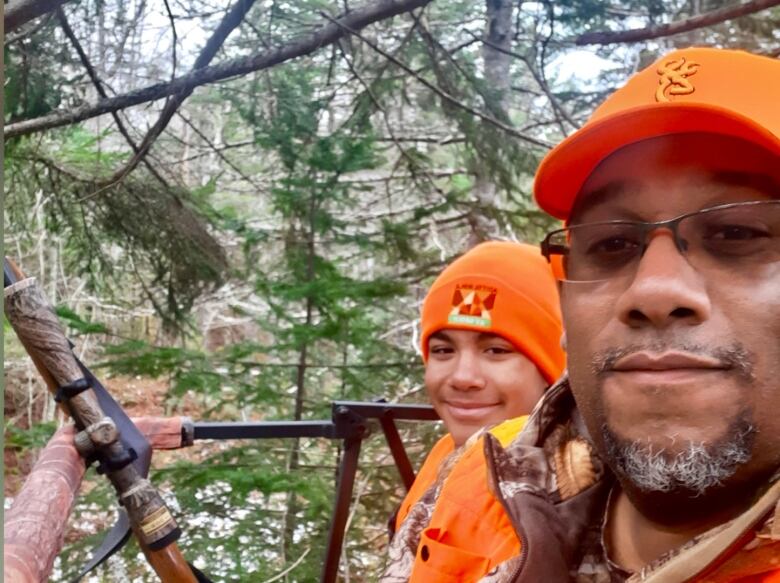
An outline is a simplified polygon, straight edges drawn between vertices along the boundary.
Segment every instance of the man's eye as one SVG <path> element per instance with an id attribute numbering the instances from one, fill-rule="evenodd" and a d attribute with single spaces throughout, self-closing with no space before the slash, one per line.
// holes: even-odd
<path id="1" fill-rule="evenodd" d="M 705 230 L 701 242 L 704 248 L 710 252 L 722 257 L 741 258 L 764 251 L 777 240 L 772 232 L 765 227 L 741 225 L 731 224 L 733 225 L 711 225 Z"/>
<path id="2" fill-rule="evenodd" d="M 633 252 L 638 249 L 639 245 L 637 241 L 620 236 L 611 236 L 596 241 L 590 244 L 587 249 L 587 254 L 615 254 L 620 253 Z"/>
<path id="3" fill-rule="evenodd" d="M 705 238 L 709 240 L 734 241 L 745 241 L 754 239 L 771 237 L 771 234 L 764 230 L 743 225 L 722 225 L 715 227 L 711 227 Z"/>

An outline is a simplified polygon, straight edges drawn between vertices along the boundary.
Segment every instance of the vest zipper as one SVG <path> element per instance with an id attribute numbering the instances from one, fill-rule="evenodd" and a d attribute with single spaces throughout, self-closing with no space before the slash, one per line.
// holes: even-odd
<path id="1" fill-rule="evenodd" d="M 515 519 L 508 506 L 508 504 L 501 491 L 500 486 L 495 469 L 495 462 L 492 453 L 492 448 L 488 445 L 488 440 L 486 437 L 484 444 L 486 459 L 489 465 L 491 474 L 496 487 L 496 495 L 499 501 L 502 505 L 514 528 L 520 542 L 520 556 L 518 564 L 507 581 L 510 583 L 514 582 L 519 576 L 524 565 L 528 554 L 528 540 L 524 529 Z"/>

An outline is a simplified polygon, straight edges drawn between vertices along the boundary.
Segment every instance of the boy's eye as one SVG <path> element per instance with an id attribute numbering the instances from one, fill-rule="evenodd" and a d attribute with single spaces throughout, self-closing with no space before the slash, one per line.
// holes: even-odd
<path id="1" fill-rule="evenodd" d="M 502 346 L 492 346 L 487 348 L 486 352 L 493 354 L 506 354 L 514 352 L 514 350 L 508 347 Z"/>
<path id="2" fill-rule="evenodd" d="M 430 349 L 430 353 L 435 354 L 447 354 L 453 352 L 453 348 L 449 346 L 443 345 L 433 346 Z"/>

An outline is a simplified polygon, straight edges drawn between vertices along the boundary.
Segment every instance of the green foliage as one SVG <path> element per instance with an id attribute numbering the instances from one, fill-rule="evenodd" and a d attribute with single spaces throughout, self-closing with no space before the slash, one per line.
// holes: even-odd
<path id="1" fill-rule="evenodd" d="M 52 44 L 52 33 L 56 23 L 48 22 L 32 34 L 10 43 L 4 44 L 4 121 L 8 123 L 21 119 L 36 117 L 50 112 L 61 104 L 65 93 L 64 86 L 67 82 L 62 65 L 63 60 L 67 63 L 70 59 L 63 47 Z"/>
<path id="2" fill-rule="evenodd" d="M 199 87 L 146 155 L 155 173 L 142 166 L 120 180 L 107 182 L 129 158 L 132 151 L 107 117 L 6 142 L 6 241 L 34 266 L 59 300 L 76 296 L 84 284 L 95 304 L 156 310 L 164 329 L 113 337 L 94 311 L 60 306 L 57 313 L 73 334 L 105 334 L 104 370 L 123 375 L 161 378 L 170 384 L 165 413 L 220 419 L 328 419 L 331 400 L 384 397 L 423 401 L 421 362 L 414 350 L 416 317 L 427 286 L 448 261 L 483 236 L 538 241 L 555 223 L 535 206 L 531 194 L 532 177 L 544 149 L 510 135 L 465 108 L 552 144 L 584 121 L 597 104 L 633 70 L 677 43 L 740 46 L 770 53 L 776 49 L 777 9 L 684 35 L 632 45 L 573 48 L 572 39 L 588 31 L 628 29 L 671 21 L 730 4 L 724 0 L 692 2 L 570 0 L 514 4 L 505 74 L 486 66 L 486 3 L 450 0 L 361 29 L 362 34 L 415 72 L 400 68 L 351 35 L 310 55 L 226 82 Z M 308 548 L 309 554 L 286 576 L 287 582 L 318 579 L 333 497 L 339 444 L 320 440 L 213 443 L 181 453 L 186 459 L 152 471 L 152 479 L 169 493 L 186 534 L 181 543 L 187 556 L 201 558 L 214 580 L 264 581 L 287 569 Z M 66 4 L 64 9 L 107 88 L 118 95 L 170 77 L 170 49 L 161 38 L 143 45 L 158 13 L 121 0 Z M 94 88 L 54 19 L 32 23 L 6 43 L 5 121 L 12 122 L 94 101 Z M 364 444 L 358 481 L 361 486 L 345 547 L 352 581 L 374 580 L 382 563 L 385 520 L 402 493 L 380 433 Z M 320 10 L 335 14 L 345 7 L 320 0 L 257 5 L 221 48 L 219 60 L 248 55 L 305 37 L 323 23 Z M 206 321 L 214 314 L 252 325 L 221 348 L 204 349 Z M 178 19 L 211 31 L 221 17 L 208 2 L 195 0 L 170 6 Z M 59 580 L 69 580 L 99 537 L 91 536 L 70 547 L 61 557 Z M 115 502 L 104 479 L 82 500 L 74 515 L 94 516 Z M 157 117 L 157 104 L 121 111 L 132 136 L 140 137 Z M 12 448 L 39 447 L 54 428 L 37 424 L 30 431 L 6 427 Z M 441 430 L 433 425 L 416 425 L 402 430 L 419 460 Z M 121 554 L 126 580 L 154 581 L 132 543 Z M 610 65 L 559 79 L 558 70 L 587 50 Z M 178 64 L 192 61 L 197 50 L 189 34 L 178 37 Z M 125 314 L 111 312 L 111 330 L 120 334 Z M 571 119 L 562 119 L 547 95 L 553 95 Z M 543 88 L 533 73 L 546 75 L 548 87 Z M 7 354 L 23 356 L 17 342 Z M 49 273 L 67 273 L 67 283 Z M 116 577 L 103 569 L 102 581 Z"/>
<path id="3" fill-rule="evenodd" d="M 56 313 L 66 324 L 70 329 L 80 334 L 101 333 L 107 333 L 108 331 L 104 323 L 93 322 L 85 320 L 67 306 L 61 305 L 55 308 Z"/>
<path id="4" fill-rule="evenodd" d="M 139 172 L 116 183 L 104 183 L 112 167 L 125 158 L 125 154 L 107 151 L 103 143 L 107 133 L 93 134 L 78 126 L 60 131 L 55 138 L 42 144 L 24 139 L 6 154 L 5 167 L 7 184 L 13 195 L 7 207 L 7 229 L 24 242 L 29 230 L 29 210 L 41 196 L 46 203 L 42 205 L 46 231 L 64 240 L 65 266 L 71 274 L 85 277 L 92 289 L 130 304 L 145 300 L 151 303 L 169 329 L 183 328 L 189 309 L 197 298 L 220 283 L 227 266 L 225 253 L 208 228 L 208 211 L 200 210 L 207 205 L 194 199 L 207 197 L 208 184 L 191 196 L 184 188 L 164 186 Z M 143 278 L 141 298 L 119 297 L 127 282 Z"/>
<path id="5" fill-rule="evenodd" d="M 56 422 L 37 423 L 29 429 L 23 429 L 11 424 L 5 424 L 5 447 L 24 451 L 27 450 L 43 448 L 53 435 L 57 428 Z"/>

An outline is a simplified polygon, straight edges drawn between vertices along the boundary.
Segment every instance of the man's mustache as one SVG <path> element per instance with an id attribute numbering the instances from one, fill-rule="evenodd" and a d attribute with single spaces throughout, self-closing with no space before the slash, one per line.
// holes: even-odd
<path id="1" fill-rule="evenodd" d="M 715 347 L 696 343 L 686 343 L 659 341 L 644 343 L 637 343 L 609 349 L 595 353 L 590 363 L 591 372 L 596 376 L 601 376 L 612 371 L 619 360 L 636 353 L 662 354 L 668 352 L 681 352 L 717 360 L 721 363 L 723 367 L 735 371 L 744 381 L 751 382 L 755 381 L 754 370 L 754 356 L 741 343 L 735 342 L 726 346 Z"/>

